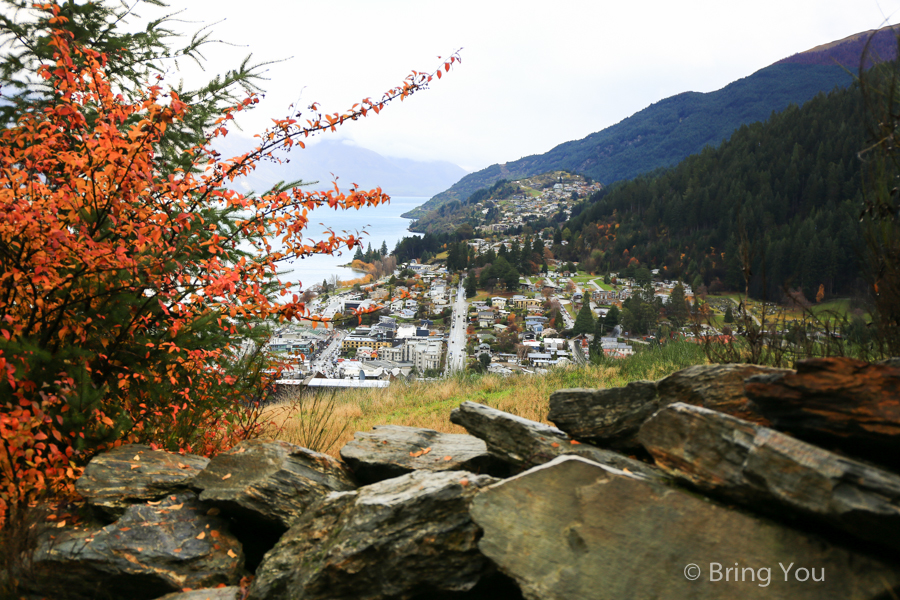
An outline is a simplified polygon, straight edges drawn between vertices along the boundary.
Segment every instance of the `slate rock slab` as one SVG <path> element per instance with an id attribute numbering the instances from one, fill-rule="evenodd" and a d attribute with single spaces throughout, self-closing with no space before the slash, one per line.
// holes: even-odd
<path id="1" fill-rule="evenodd" d="M 557 428 L 530 420 L 483 405 L 471 402 L 464 402 L 451 412 L 450 421 L 465 428 L 469 433 L 484 440 L 491 454 L 517 468 L 524 469 L 549 461 L 561 455 L 575 455 L 647 477 L 659 478 L 663 475 L 651 465 L 609 450 L 597 448 L 574 440 Z"/>
<path id="2" fill-rule="evenodd" d="M 236 586 L 227 586 L 219 588 L 208 588 L 193 590 L 186 592 L 179 592 L 168 594 L 157 599 L 158 600 L 240 600 L 241 596 L 240 587 Z"/>
<path id="3" fill-rule="evenodd" d="M 670 474 L 706 491 L 756 510 L 768 508 L 772 512 L 788 511 L 820 520 L 865 540 L 900 549 L 900 476 L 835 454 L 773 430 L 714 411 L 677 402 L 661 410 L 643 425 L 638 437 L 661 468 Z"/>
<path id="4" fill-rule="evenodd" d="M 429 472 L 416 470 L 406 475 L 363 487 L 353 492 L 333 493 L 308 510 L 265 557 L 250 588 L 248 600 L 310 599 L 349 600 L 402 599 L 422 594 L 430 598 L 448 592 L 464 592 L 472 589 L 484 578 L 494 574 L 493 566 L 476 548 L 480 532 L 469 516 L 469 502 L 479 489 L 498 480 L 489 476 L 460 471 Z"/>
<path id="5" fill-rule="evenodd" d="M 93 457 L 76 483 L 76 490 L 91 505 L 113 520 L 122 516 L 130 505 L 162 498 L 168 494 L 189 488 L 193 479 L 210 462 L 207 458 L 189 454 L 179 454 L 153 449 L 145 445 L 132 444 L 118 447 Z"/>
<path id="6" fill-rule="evenodd" d="M 778 430 L 788 431 L 795 436 L 820 445 L 829 445 L 847 453 L 900 470 L 900 367 L 890 361 L 878 364 L 871 364 L 848 358 L 822 358 L 798 361 L 796 371 L 752 377 L 747 380 L 745 387 L 746 393 Z"/>
<path id="7" fill-rule="evenodd" d="M 549 420 L 575 439 L 592 443 L 600 446 L 633 451 L 641 447 L 636 437 L 641 424 L 661 407 L 677 402 L 703 406 L 762 424 L 769 424 L 744 393 L 744 379 L 763 373 L 787 373 L 788 371 L 746 364 L 728 364 L 724 365 L 698 365 L 686 368 L 658 381 L 636 381 L 619 388 L 597 389 L 578 388 L 559 390 L 551 394 Z"/>
<path id="8" fill-rule="evenodd" d="M 367 484 L 403 475 L 415 470 L 437 471 L 456 470 L 495 473 L 497 461 L 488 453 L 485 442 L 471 435 L 442 433 L 430 429 L 392 425 L 375 426 L 371 432 L 356 432 L 353 439 L 340 450 L 341 457 L 361 483 Z"/>
<path id="9" fill-rule="evenodd" d="M 215 457 L 193 481 L 194 487 L 200 491 L 200 499 L 216 506 L 231 515 L 245 519 L 255 520 L 287 529 L 311 503 L 332 491 L 354 490 L 356 486 L 346 467 L 332 457 L 281 441 L 248 440 L 240 443 L 231 450 Z"/>
<path id="10" fill-rule="evenodd" d="M 131 505 L 118 521 L 101 529 L 62 532 L 53 539 L 46 539 L 35 554 L 34 571 L 37 576 L 26 584 L 30 592 L 56 600 L 109 599 L 151 599 L 186 588 L 212 587 L 221 584 L 236 584 L 245 573 L 242 547 L 228 530 L 226 521 L 220 517 L 208 514 L 211 508 L 199 502 L 193 492 L 180 492 L 151 505 Z"/>
<path id="11" fill-rule="evenodd" d="M 632 439 L 642 423 L 654 413 L 658 406 L 656 381 L 634 381 L 623 387 L 603 389 L 587 389 L 579 388 L 559 390 L 551 394 L 548 419 L 573 438 L 612 447 L 634 448 L 639 446 Z"/>
<path id="12" fill-rule="evenodd" d="M 900 585 L 900 573 L 897 568 L 764 519 L 723 507 L 678 489 L 624 474 L 578 457 L 564 456 L 486 488 L 474 498 L 471 511 L 474 521 L 485 530 L 478 548 L 519 584 L 524 597 L 530 600 L 620 600 L 624 598 L 652 598 L 658 600 L 710 599 L 825 600 L 870 599 Z M 726 582 L 724 568 L 733 568 L 736 562 L 743 569 L 737 581 L 733 570 Z M 811 567 L 820 579 L 824 568 L 824 581 L 811 581 Z M 787 578 L 779 564 L 790 567 Z"/>

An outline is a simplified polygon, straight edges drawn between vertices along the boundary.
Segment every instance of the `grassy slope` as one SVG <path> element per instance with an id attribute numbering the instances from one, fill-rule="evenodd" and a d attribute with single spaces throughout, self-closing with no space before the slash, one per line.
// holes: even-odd
<path id="1" fill-rule="evenodd" d="M 337 457 L 339 448 L 352 439 L 353 431 L 369 431 L 374 425 L 393 424 L 428 428 L 445 432 L 464 433 L 463 429 L 449 422 L 450 411 L 464 401 L 478 402 L 536 421 L 547 422 L 550 394 L 559 389 L 579 387 L 592 388 L 617 387 L 638 379 L 657 379 L 688 366 L 707 362 L 699 345 L 681 342 L 658 349 L 649 349 L 626 359 L 595 365 L 554 369 L 543 375 L 520 375 L 505 377 L 492 374 L 480 375 L 461 374 L 445 380 L 407 384 L 396 382 L 384 390 L 352 390 L 335 395 L 332 422 L 326 424 L 336 442 L 326 451 Z M 266 418 L 284 426 L 278 438 L 304 445 L 297 426 L 298 414 L 283 405 L 266 409 Z"/>

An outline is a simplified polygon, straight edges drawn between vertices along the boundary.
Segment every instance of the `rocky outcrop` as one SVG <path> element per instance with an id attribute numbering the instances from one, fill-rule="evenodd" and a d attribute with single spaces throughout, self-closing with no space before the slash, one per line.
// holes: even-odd
<path id="1" fill-rule="evenodd" d="M 577 455 L 619 469 L 625 470 L 647 477 L 661 477 L 660 473 L 650 465 L 618 453 L 584 444 L 570 438 L 563 432 L 556 428 L 472 402 L 463 402 L 458 408 L 453 410 L 450 417 L 452 422 L 465 428 L 472 434 L 484 440 L 490 453 L 520 470 L 544 463 L 561 455 Z"/>
<path id="2" fill-rule="evenodd" d="M 773 430 L 714 411 L 677 402 L 661 410 L 644 424 L 640 431 L 639 439 L 662 469 L 704 491 L 751 508 L 779 514 L 786 510 L 805 517 L 811 517 L 861 538 L 900 550 L 900 476 L 832 453 Z"/>
<path id="3" fill-rule="evenodd" d="M 827 445 L 893 468 L 900 468 L 900 394 L 900 366 L 890 362 L 871 364 L 848 358 L 824 358 L 799 361 L 795 371 L 752 377 L 747 380 L 745 388 L 747 394 L 777 429 L 788 431 L 800 438 L 819 444 Z"/>
<path id="4" fill-rule="evenodd" d="M 150 599 L 186 588 L 214 587 L 218 584 L 236 584 L 244 574 L 244 560 L 241 545 L 229 531 L 227 521 L 210 513 L 209 507 L 199 502 L 194 492 L 179 492 L 160 501 L 128 507 L 118 521 L 100 529 L 71 529 L 45 539 L 34 557 L 34 575 L 26 585 L 31 593 L 53 599 Z"/>
<path id="5" fill-rule="evenodd" d="M 156 451 L 145 445 L 124 445 L 94 457 L 87 465 L 83 474 L 76 483 L 76 490 L 92 506 L 112 520 L 121 517 L 129 506 L 159 499 L 171 493 L 188 489 L 195 476 L 209 463 L 209 459 L 191 454 L 178 454 L 162 451 Z"/>
<path id="6" fill-rule="evenodd" d="M 900 583 L 900 572 L 894 567 L 767 520 L 730 509 L 653 481 L 639 479 L 577 457 L 565 456 L 484 489 L 473 501 L 472 518 L 485 531 L 478 548 L 519 584 L 524 597 L 530 600 L 618 600 L 623 598 L 710 599 L 738 598 L 835 600 L 873 598 Z"/>
<path id="7" fill-rule="evenodd" d="M 574 438 L 607 447 L 633 451 L 641 447 L 636 437 L 641 424 L 657 410 L 674 402 L 681 402 L 708 408 L 762 424 L 768 424 L 744 393 L 744 382 L 747 377 L 764 373 L 781 374 L 787 371 L 746 364 L 696 365 L 675 373 L 657 382 L 637 381 L 620 388 L 598 389 L 561 389 L 551 395 L 548 419 Z"/>
<path id="8" fill-rule="evenodd" d="M 635 448 L 634 436 L 642 423 L 654 413 L 658 406 L 657 383 L 652 381 L 634 381 L 621 388 L 599 389 L 571 389 L 559 390 L 551 395 L 548 419 L 568 434 L 579 440 L 597 443 L 611 447 Z"/>
<path id="9" fill-rule="evenodd" d="M 260 565 L 250 589 L 249 600 L 275 600 L 282 599 L 375 600 L 468 591 L 493 574 L 493 566 L 477 549 L 480 532 L 469 516 L 469 501 L 480 489 L 496 480 L 488 476 L 459 471 L 434 472 L 417 471 L 406 475 L 367 486 L 354 492 L 334 493 L 312 507 L 282 538 Z"/>
<path id="10" fill-rule="evenodd" d="M 54 528 L 37 553 L 28 595 L 64 600 L 152 598 L 172 593 L 166 600 L 308 599 L 439 600 L 658 598 L 884 599 L 900 597 L 900 477 L 896 467 L 878 468 L 858 457 L 889 463 L 900 455 L 895 430 L 897 361 L 870 365 L 834 359 L 801 363 L 796 373 L 745 365 L 711 365 L 686 369 L 656 382 L 638 382 L 611 390 L 563 390 L 552 395 L 550 416 L 567 431 L 466 401 L 450 414 L 471 435 L 451 435 L 417 428 L 385 426 L 360 434 L 341 451 L 344 462 L 283 442 L 247 441 L 210 461 L 127 445 L 95 458 L 78 487 L 91 504 L 118 521 L 105 527 Z"/>
<path id="11" fill-rule="evenodd" d="M 239 586 L 226 586 L 219 588 L 208 588 L 168 594 L 157 600 L 241 600 L 242 596 Z"/>
<path id="12" fill-rule="evenodd" d="M 435 471 L 462 470 L 477 472 L 495 473 L 498 467 L 497 462 L 488 452 L 484 441 L 469 435 L 442 433 L 429 429 L 391 425 L 373 427 L 372 432 L 356 432 L 353 439 L 340 450 L 341 457 L 353 472 L 358 481 L 367 484 L 400 476 L 416 470 Z"/>
<path id="13" fill-rule="evenodd" d="M 302 515 L 306 508 L 316 500 L 332 491 L 348 491 L 356 487 L 346 467 L 331 457 L 285 442 L 251 440 L 242 442 L 230 451 L 216 456 L 193 481 L 193 486 L 200 491 L 200 499 L 220 508 L 228 514 L 253 519 L 287 528 Z"/>

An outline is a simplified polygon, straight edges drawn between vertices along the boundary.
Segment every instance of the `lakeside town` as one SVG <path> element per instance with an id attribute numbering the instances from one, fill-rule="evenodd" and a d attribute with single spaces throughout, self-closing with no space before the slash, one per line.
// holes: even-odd
<path id="1" fill-rule="evenodd" d="M 619 318 L 630 299 L 639 296 L 665 308 L 677 286 L 686 307 L 695 301 L 691 287 L 658 278 L 660 273 L 643 269 L 636 277 L 596 276 L 572 269 L 573 265 L 555 264 L 536 276 L 518 278 L 518 287 L 497 283 L 464 298 L 466 274 L 450 271 L 440 259 L 431 264 L 405 263 L 376 281 L 343 288 L 323 282 L 307 290 L 312 320 L 278 329 L 267 347 L 272 353 L 292 353 L 300 358 L 297 370 L 284 373 L 281 384 L 302 383 L 313 388 L 386 387 L 392 380 L 435 379 L 462 369 L 501 374 L 542 373 L 553 367 L 585 363 L 598 349 L 609 359 L 623 358 L 635 353 L 635 346 L 657 344 L 661 326 L 666 336 L 672 336 L 673 324 L 665 320 L 648 334 L 635 334 L 623 328 Z M 476 253 L 495 251 L 501 246 L 517 243 L 516 237 L 497 240 L 474 239 L 467 242 Z M 676 331 L 683 336 L 694 335 L 683 326 Z"/>

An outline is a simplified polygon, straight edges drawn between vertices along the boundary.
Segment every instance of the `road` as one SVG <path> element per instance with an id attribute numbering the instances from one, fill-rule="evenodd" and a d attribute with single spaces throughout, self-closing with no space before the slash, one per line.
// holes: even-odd
<path id="1" fill-rule="evenodd" d="M 565 329 L 570 329 L 574 327 L 574 320 L 565 307 L 558 296 L 552 296 L 560 305 L 560 311 L 564 321 Z"/>
<path id="2" fill-rule="evenodd" d="M 347 333 L 343 331 L 336 330 L 330 343 L 311 364 L 311 370 L 321 372 L 330 377 L 334 375 L 333 359 L 339 355 L 342 342 Z"/>
<path id="3" fill-rule="evenodd" d="M 466 322 L 467 306 L 464 287 L 460 284 L 455 301 L 452 306 L 451 322 L 448 335 L 447 359 L 445 371 L 445 375 L 451 375 L 456 372 L 465 369 L 466 361 Z"/>
<path id="4" fill-rule="evenodd" d="M 568 343 L 569 347 L 572 357 L 576 364 L 580 366 L 583 366 L 588 362 L 585 356 L 579 341 L 573 340 L 569 340 Z"/>

